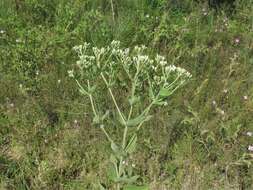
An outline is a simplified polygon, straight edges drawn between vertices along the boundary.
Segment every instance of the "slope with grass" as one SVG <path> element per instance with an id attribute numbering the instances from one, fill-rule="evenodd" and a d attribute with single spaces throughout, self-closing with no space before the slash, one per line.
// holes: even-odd
<path id="1" fill-rule="evenodd" d="M 199 2 L 191 0 L 178 1 L 128 0 L 114 1 L 114 21 L 110 1 L 104 0 L 58 0 L 46 1 L 30 0 L 18 1 L 18 10 L 13 1 L 3 0 L 0 4 L 0 149 L 0 189 L 65 189 L 99 189 L 99 183 L 111 190 L 115 188 L 106 168 L 109 162 L 110 147 L 101 131 L 92 125 L 92 112 L 88 100 L 80 94 L 74 81 L 69 78 L 67 73 L 78 59 L 72 48 L 87 41 L 93 46 L 106 46 L 113 40 L 120 40 L 123 47 L 132 47 L 143 44 L 147 46 L 150 55 L 162 54 L 170 63 L 187 69 L 193 76 L 190 82 L 169 99 L 166 108 L 153 110 L 153 119 L 148 121 L 140 132 L 138 148 L 129 163 L 134 166 L 134 173 L 140 176 L 136 184 L 148 184 L 151 189 L 201 189 L 241 189 L 249 190 L 253 188 L 252 150 L 253 138 L 253 0 L 236 0 L 233 12 L 225 7 L 214 9 L 210 8 L 207 1 Z M 96 98 L 102 106 L 113 110 L 109 100 L 100 94 Z M 121 128 L 110 126 L 109 131 L 115 139 L 121 133 Z M 124 97 L 123 91 L 116 95 L 118 101 L 123 101 Z"/>

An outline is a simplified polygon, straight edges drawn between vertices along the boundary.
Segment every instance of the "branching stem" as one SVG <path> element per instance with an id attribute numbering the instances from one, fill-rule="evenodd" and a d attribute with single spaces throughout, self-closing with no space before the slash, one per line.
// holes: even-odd
<path id="1" fill-rule="evenodd" d="M 126 123 L 125 119 L 121 111 L 120 110 L 120 109 L 117 103 L 110 87 L 103 73 L 101 73 L 101 76 L 105 83 L 107 87 L 112 99 L 117 110 L 120 116 L 122 121 L 124 122 L 122 123 Z"/>

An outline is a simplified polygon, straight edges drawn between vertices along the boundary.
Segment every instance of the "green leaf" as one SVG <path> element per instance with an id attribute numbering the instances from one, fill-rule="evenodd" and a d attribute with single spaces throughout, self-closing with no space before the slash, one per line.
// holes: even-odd
<path id="1" fill-rule="evenodd" d="M 137 135 L 135 134 L 134 134 L 129 141 L 125 149 L 126 152 L 130 154 L 134 152 L 136 148 L 137 139 Z"/>
<path id="2" fill-rule="evenodd" d="M 150 115 L 141 115 L 143 114 L 140 115 L 137 117 L 126 122 L 126 125 L 130 127 L 139 125 L 140 123 L 150 120 L 152 116 Z"/>
<path id="3" fill-rule="evenodd" d="M 159 100 L 161 101 L 156 101 L 155 100 L 154 105 L 162 106 L 167 103 L 166 102 L 166 101 Z"/>
<path id="4" fill-rule="evenodd" d="M 148 186 L 144 185 L 145 186 L 137 186 L 133 185 L 129 185 L 125 187 L 124 186 L 123 190 L 149 190 Z"/>
<path id="5" fill-rule="evenodd" d="M 119 153 L 119 148 L 113 141 L 111 144 L 111 148 L 113 151 L 114 152 L 117 154 Z"/>
<path id="6" fill-rule="evenodd" d="M 114 164 L 110 164 L 107 170 L 106 169 L 107 173 L 107 176 L 109 180 L 114 181 L 117 179 L 117 173 L 115 167 L 115 165 Z"/>
<path id="7" fill-rule="evenodd" d="M 159 92 L 159 96 L 165 98 L 171 95 L 171 90 L 170 90 L 166 88 L 162 88 Z"/>
<path id="8" fill-rule="evenodd" d="M 138 175 L 130 177 L 126 176 L 120 177 L 115 180 L 115 182 L 121 182 L 131 184 L 135 182 L 136 182 L 139 177 Z"/>
<path id="9" fill-rule="evenodd" d="M 115 154 L 116 158 L 119 158 L 123 156 L 124 157 L 127 155 L 125 151 L 120 147 L 116 145 L 116 144 L 112 142 L 111 144 L 111 148 Z"/>

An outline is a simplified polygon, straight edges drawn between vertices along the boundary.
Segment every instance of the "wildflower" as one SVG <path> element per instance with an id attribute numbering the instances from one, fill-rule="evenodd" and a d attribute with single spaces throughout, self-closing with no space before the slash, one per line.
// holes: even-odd
<path id="1" fill-rule="evenodd" d="M 73 70 L 69 70 L 68 73 L 68 74 L 70 78 L 74 78 L 74 71 Z"/>
<path id="2" fill-rule="evenodd" d="M 21 84 L 19 84 L 19 88 L 23 88 L 23 85 Z"/>
<path id="3" fill-rule="evenodd" d="M 143 45 L 141 46 L 136 46 L 135 45 L 134 50 L 137 54 L 141 54 L 146 48 L 147 50 L 147 47 Z"/>
<path id="4" fill-rule="evenodd" d="M 229 90 L 225 89 L 222 91 L 226 94 L 228 91 Z"/>
<path id="5" fill-rule="evenodd" d="M 151 16 L 148 14 L 144 17 L 149 18 Z"/>
<path id="6" fill-rule="evenodd" d="M 10 107 L 14 107 L 14 104 L 12 103 L 10 103 Z"/>
<path id="7" fill-rule="evenodd" d="M 215 100 L 212 101 L 213 106 L 216 106 L 217 104 Z"/>
<path id="8" fill-rule="evenodd" d="M 21 39 L 16 39 L 16 43 L 21 43 Z"/>
<path id="9" fill-rule="evenodd" d="M 248 150 L 253 152 L 253 145 L 249 145 L 248 148 Z"/>
<path id="10" fill-rule="evenodd" d="M 61 80 L 59 78 L 57 82 L 58 82 L 59 85 L 61 82 Z"/>
<path id="11" fill-rule="evenodd" d="M 239 44 L 240 43 L 240 39 L 239 38 L 235 38 L 235 40 L 234 40 L 236 44 Z"/>
<path id="12" fill-rule="evenodd" d="M 39 71 L 36 71 L 36 75 L 39 75 Z"/>
<path id="13" fill-rule="evenodd" d="M 114 49 L 119 49 L 120 45 L 120 41 L 113 40 L 111 43 L 111 45 L 113 48 Z"/>
<path id="14" fill-rule="evenodd" d="M 132 164 L 133 169 L 135 167 L 137 166 L 134 164 Z"/>
<path id="15" fill-rule="evenodd" d="M 244 95 L 246 96 L 243 96 L 244 101 L 245 100 L 248 100 L 248 96 Z"/>
<path id="16" fill-rule="evenodd" d="M 0 34 L 4 34 L 6 32 L 4 30 L 0 30 Z"/>
<path id="17" fill-rule="evenodd" d="M 74 120 L 74 124 L 77 124 L 79 122 L 76 120 Z"/>
<path id="18" fill-rule="evenodd" d="M 224 115 L 225 114 L 224 110 L 222 110 L 220 111 L 221 115 Z"/>
<path id="19" fill-rule="evenodd" d="M 202 10 L 204 16 L 207 16 L 208 14 L 207 10 L 204 8 Z"/>
<path id="20" fill-rule="evenodd" d="M 73 50 L 79 52 L 82 50 L 82 45 L 77 45 L 79 46 L 75 46 L 74 45 Z"/>
<path id="21" fill-rule="evenodd" d="M 247 132 L 246 135 L 250 137 L 253 136 L 253 133 L 251 132 Z"/>

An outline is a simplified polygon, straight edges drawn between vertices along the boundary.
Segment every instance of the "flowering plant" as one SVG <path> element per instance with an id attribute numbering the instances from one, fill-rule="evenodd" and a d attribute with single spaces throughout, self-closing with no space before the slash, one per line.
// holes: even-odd
<path id="1" fill-rule="evenodd" d="M 74 78 L 78 86 L 81 93 L 89 98 L 94 117 L 93 121 L 103 132 L 111 144 L 112 153 L 110 157 L 114 170 L 115 176 L 114 181 L 116 182 L 118 190 L 125 184 L 129 184 L 133 183 L 137 180 L 138 176 L 133 176 L 131 167 L 124 164 L 129 157 L 135 150 L 137 142 L 138 132 L 145 122 L 152 118 L 149 113 L 154 106 L 167 106 L 166 99 L 173 94 L 176 90 L 182 86 L 191 78 L 191 74 L 184 69 L 173 65 L 168 64 L 163 56 L 158 55 L 153 59 L 146 54 L 147 48 L 144 46 L 136 46 L 131 50 L 128 48 L 124 49 L 120 48 L 120 42 L 113 40 L 109 46 L 100 48 L 96 47 L 91 48 L 88 42 L 73 48 L 77 52 L 79 59 L 76 63 L 77 72 L 69 71 L 69 76 Z M 95 101 L 94 94 L 100 91 L 98 87 L 101 82 L 104 84 L 115 107 L 115 111 L 119 121 L 119 125 L 123 126 L 121 144 L 117 144 L 116 142 L 106 130 L 106 119 L 110 118 L 109 110 L 102 113 L 102 109 Z M 121 105 L 115 94 L 118 89 L 126 89 L 124 96 L 127 101 L 122 103 L 127 107 L 127 112 L 123 110 Z M 145 105 L 141 112 L 139 109 L 140 105 Z"/>

